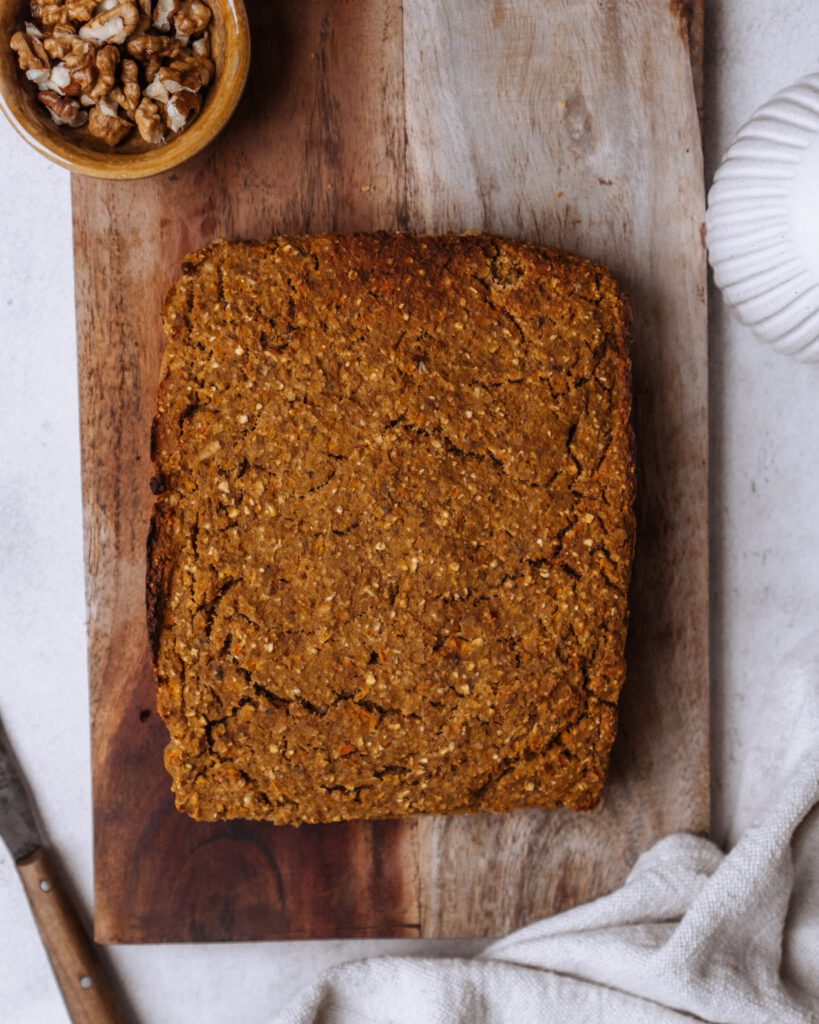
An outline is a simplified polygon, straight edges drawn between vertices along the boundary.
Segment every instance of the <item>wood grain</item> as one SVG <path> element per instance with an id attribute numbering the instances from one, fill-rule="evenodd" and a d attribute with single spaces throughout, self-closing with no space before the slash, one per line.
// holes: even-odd
<path id="1" fill-rule="evenodd" d="M 417 0 L 311 0 L 301 4 L 259 1 L 248 5 L 255 56 L 244 101 L 218 142 L 182 169 L 139 183 L 73 182 L 94 757 L 96 936 L 102 941 L 172 941 L 380 935 L 493 935 L 618 886 L 639 852 L 667 831 L 708 827 L 707 420 L 705 262 L 700 233 L 704 202 L 697 108 L 688 49 L 690 6 L 663 0 L 486 0 L 427 5 Z M 603 804 L 589 815 L 545 812 L 292 828 L 252 824 L 199 825 L 175 813 L 161 757 L 166 735 L 156 715 L 144 620 L 145 540 L 150 509 L 148 439 L 162 344 L 159 307 L 185 253 L 213 237 L 261 237 L 276 232 L 379 229 L 434 231 L 478 229 L 557 244 L 608 263 L 633 298 L 640 535 L 631 604 L 630 669 L 611 778 Z"/>
<path id="2" fill-rule="evenodd" d="M 54 867 L 51 857 L 44 848 L 39 848 L 18 863 L 17 867 L 45 948 L 50 960 L 73 1024 L 126 1024 L 126 1015 L 107 979 L 96 953 Z"/>

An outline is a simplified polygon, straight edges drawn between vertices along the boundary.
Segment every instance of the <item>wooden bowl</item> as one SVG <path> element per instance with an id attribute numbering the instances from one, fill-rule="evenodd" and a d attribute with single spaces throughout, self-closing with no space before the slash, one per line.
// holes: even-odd
<path id="1" fill-rule="evenodd" d="M 111 149 L 84 129 L 70 129 L 57 126 L 36 99 L 36 89 L 20 72 L 16 57 L 8 44 L 11 36 L 29 16 L 30 0 L 0 0 L 0 108 L 16 130 L 39 153 L 75 173 L 107 179 L 134 179 L 158 174 L 179 165 L 205 147 L 225 126 L 238 103 L 246 82 L 250 58 L 250 37 L 244 0 L 208 0 L 214 14 L 211 25 L 213 57 L 217 74 L 206 92 L 203 109 L 192 125 L 166 143 L 154 146 L 144 142 L 135 131 L 121 146 Z"/>

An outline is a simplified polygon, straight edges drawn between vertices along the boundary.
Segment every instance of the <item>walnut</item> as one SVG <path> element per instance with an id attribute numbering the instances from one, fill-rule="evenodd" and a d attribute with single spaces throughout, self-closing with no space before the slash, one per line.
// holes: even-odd
<path id="1" fill-rule="evenodd" d="M 98 5 L 96 0 L 69 0 L 66 6 L 70 20 L 76 22 L 86 22 L 92 19 Z"/>
<path id="2" fill-rule="evenodd" d="M 79 34 L 84 39 L 99 43 L 122 44 L 136 29 L 140 15 L 139 9 L 132 0 L 127 0 L 110 9 L 103 11 L 86 24 L 81 27 Z"/>
<path id="3" fill-rule="evenodd" d="M 192 42 L 191 47 L 194 54 L 198 56 L 202 56 L 210 58 L 212 56 L 211 33 L 209 28 L 203 35 Z"/>
<path id="4" fill-rule="evenodd" d="M 79 95 L 81 101 L 85 105 L 91 106 L 95 101 L 89 95 L 93 88 L 97 80 L 97 73 L 94 64 L 90 64 L 72 71 L 71 76 L 72 88 L 70 92 L 66 90 L 67 94 L 74 95 Z M 76 86 L 78 91 L 74 90 Z"/>
<path id="5" fill-rule="evenodd" d="M 74 70 L 94 65 L 97 54 L 97 47 L 92 43 L 81 39 L 76 35 L 55 41 L 52 38 L 52 42 L 69 43 L 69 48 L 62 58 L 69 69 Z"/>
<path id="6" fill-rule="evenodd" d="M 32 4 L 32 14 L 47 28 L 68 27 L 73 23 L 84 23 L 92 19 L 100 7 L 97 0 L 70 0 L 66 3 L 60 1 L 43 4 Z"/>
<path id="7" fill-rule="evenodd" d="M 159 35 L 138 34 L 128 40 L 126 47 L 128 54 L 133 58 L 140 61 L 145 61 L 153 56 L 164 58 L 175 58 L 181 50 L 181 43 L 174 37 Z"/>
<path id="8" fill-rule="evenodd" d="M 181 87 L 176 81 L 168 80 L 163 82 L 159 72 L 153 79 L 144 90 L 145 96 L 161 104 L 167 104 L 173 91 L 181 91 Z"/>
<path id="9" fill-rule="evenodd" d="M 137 0 L 140 13 L 140 18 L 138 32 L 146 32 L 152 27 L 153 19 L 152 7 L 153 5 L 153 0 Z"/>
<path id="10" fill-rule="evenodd" d="M 80 87 L 73 82 L 69 69 L 62 62 L 57 64 L 51 69 L 48 87 L 62 95 L 78 95 L 82 91 Z"/>
<path id="11" fill-rule="evenodd" d="M 152 27 L 153 22 L 152 11 L 152 0 L 137 0 L 139 11 L 139 18 L 135 32 L 142 34 L 147 33 Z"/>
<path id="12" fill-rule="evenodd" d="M 52 28 L 59 25 L 65 26 L 69 26 L 71 22 L 71 18 L 68 8 L 61 3 L 49 3 L 51 4 L 37 5 L 32 4 L 32 13 L 42 24 L 46 28 Z"/>
<path id="13" fill-rule="evenodd" d="M 157 75 L 162 65 L 161 62 L 161 56 L 154 54 L 149 56 L 144 65 L 145 81 L 152 82 Z"/>
<path id="14" fill-rule="evenodd" d="M 134 126 L 127 120 L 118 116 L 116 105 L 106 97 L 103 97 L 91 111 L 89 116 L 88 123 L 89 132 L 106 143 L 110 147 L 115 147 L 127 136 Z"/>
<path id="15" fill-rule="evenodd" d="M 121 76 L 123 84 L 127 93 L 129 86 L 133 86 L 139 87 L 139 69 L 136 62 L 127 58 L 122 60 L 121 67 Z"/>
<path id="16" fill-rule="evenodd" d="M 53 36 L 43 39 L 43 46 L 51 59 L 58 60 L 64 60 L 72 50 L 73 44 L 73 39 L 79 41 L 79 37 L 69 34 L 67 35 Z"/>
<path id="17" fill-rule="evenodd" d="M 107 95 L 114 86 L 116 79 L 116 72 L 119 61 L 119 49 L 115 46 L 110 44 L 103 47 L 97 52 L 95 60 L 95 67 L 98 75 L 97 80 L 93 87 L 87 92 L 92 99 L 98 100 Z"/>
<path id="18" fill-rule="evenodd" d="M 163 32 L 171 32 L 171 22 L 179 6 L 179 0 L 157 0 L 154 11 L 153 18 L 153 25 L 156 30 Z"/>
<path id="19" fill-rule="evenodd" d="M 66 94 L 84 96 L 92 90 L 97 79 L 97 69 L 95 63 L 97 49 L 94 44 L 81 39 L 75 35 L 57 39 L 53 37 L 45 42 L 53 44 L 49 49 L 49 53 L 55 57 L 62 55 L 66 68 L 70 71 L 71 86 L 65 89 Z"/>
<path id="20" fill-rule="evenodd" d="M 59 96 L 70 95 L 78 95 L 81 90 L 73 84 L 69 69 L 60 61 L 52 67 L 47 66 L 43 67 L 28 68 L 25 72 L 26 78 L 37 86 L 39 91 L 56 92 Z"/>
<path id="21" fill-rule="evenodd" d="M 57 91 L 51 81 L 51 68 L 30 68 L 25 73 L 25 77 L 30 81 L 36 85 L 39 90 L 46 90 Z"/>
<path id="22" fill-rule="evenodd" d="M 194 55 L 181 56 L 175 60 L 166 68 L 162 68 L 159 73 L 160 79 L 165 85 L 169 79 L 178 82 L 182 88 L 195 92 L 208 85 L 212 79 L 215 70 L 213 62 L 207 57 L 202 57 Z"/>
<path id="23" fill-rule="evenodd" d="M 177 37 L 185 37 L 186 41 L 190 36 L 202 34 L 209 25 L 212 15 L 211 8 L 200 0 L 183 0 L 174 16 L 174 25 Z"/>
<path id="24" fill-rule="evenodd" d="M 44 42 L 36 38 L 31 38 L 30 42 L 32 50 L 40 60 L 43 60 L 47 66 L 49 62 L 47 50 L 45 49 Z"/>
<path id="25" fill-rule="evenodd" d="M 51 68 L 30 68 L 26 73 L 26 78 L 33 82 L 41 92 L 55 92 L 60 96 L 79 96 L 84 90 L 88 82 L 80 72 L 72 70 L 61 59 Z"/>
<path id="26" fill-rule="evenodd" d="M 179 133 L 196 117 L 203 105 L 202 91 L 210 85 L 216 72 L 211 53 L 211 6 L 203 0 L 29 0 L 33 20 L 25 23 L 25 32 L 16 32 L 9 43 L 24 74 L 37 88 L 42 103 L 57 124 L 73 127 L 88 123 L 90 133 L 112 147 L 119 144 L 137 124 L 140 137 L 153 146 L 165 141 L 166 128 Z"/>
<path id="27" fill-rule="evenodd" d="M 165 114 L 168 126 L 174 133 L 178 133 L 190 123 L 202 108 L 202 95 L 184 90 L 171 96 L 165 108 Z"/>
<path id="28" fill-rule="evenodd" d="M 121 71 L 122 86 L 114 89 L 110 92 L 111 97 L 125 111 L 129 118 L 133 119 L 140 102 L 141 94 L 139 83 L 138 65 L 133 60 L 122 60 Z"/>
<path id="29" fill-rule="evenodd" d="M 95 0 L 50 0 L 40 2 L 33 0 L 31 7 L 32 16 L 46 28 L 67 27 L 72 22 L 87 22 L 97 13 L 102 10 L 105 4 L 112 0 L 103 0 L 103 4 Z M 120 0 L 113 0 L 114 5 Z"/>
<path id="30" fill-rule="evenodd" d="M 116 86 L 109 94 L 109 98 L 117 107 L 122 108 L 129 120 L 134 121 L 134 112 L 127 109 L 129 102 L 122 87 Z"/>
<path id="31" fill-rule="evenodd" d="M 16 54 L 21 70 L 40 69 L 49 68 L 50 62 L 43 44 L 39 39 L 18 31 L 12 35 L 9 45 Z"/>
<path id="32" fill-rule="evenodd" d="M 137 128 L 142 139 L 150 144 L 156 145 L 164 141 L 163 123 L 161 118 L 159 105 L 148 97 L 143 97 L 136 111 L 135 117 Z"/>
<path id="33" fill-rule="evenodd" d="M 74 26 L 70 25 L 58 25 L 53 28 L 48 36 L 43 39 L 44 46 L 48 49 L 48 44 L 55 41 L 72 40 L 78 39 Z"/>
<path id="34" fill-rule="evenodd" d="M 47 90 L 38 93 L 38 99 L 48 110 L 54 122 L 58 125 L 70 127 L 80 127 L 85 123 L 87 116 L 85 112 L 81 110 L 80 105 L 76 100 L 63 97 L 53 91 Z"/>

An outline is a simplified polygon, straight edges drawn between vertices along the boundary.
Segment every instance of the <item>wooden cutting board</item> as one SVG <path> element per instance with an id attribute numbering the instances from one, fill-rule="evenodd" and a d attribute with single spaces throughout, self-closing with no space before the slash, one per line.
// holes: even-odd
<path id="1" fill-rule="evenodd" d="M 702 6 L 664 0 L 311 0 L 289 3 L 258 0 L 249 4 L 254 53 L 249 87 L 233 122 L 213 146 L 181 169 L 142 183 L 110 183 L 75 178 L 73 186 L 93 744 L 97 940 L 105 942 L 195 941 L 352 936 L 493 936 L 619 886 L 638 854 L 665 832 L 708 829 L 707 355 L 701 152 L 689 28 L 701 28 Z M 218 235 L 235 239 L 291 232 L 382 229 L 432 232 L 477 229 L 555 244 L 608 263 L 631 296 L 634 312 L 635 426 L 638 440 L 639 536 L 631 605 L 630 669 L 611 775 L 603 804 L 591 813 L 541 812 L 291 828 L 247 823 L 197 824 L 175 812 L 161 758 L 166 734 L 156 714 L 144 614 L 145 543 L 151 506 L 149 440 L 162 347 L 161 303 L 186 253 Z"/>

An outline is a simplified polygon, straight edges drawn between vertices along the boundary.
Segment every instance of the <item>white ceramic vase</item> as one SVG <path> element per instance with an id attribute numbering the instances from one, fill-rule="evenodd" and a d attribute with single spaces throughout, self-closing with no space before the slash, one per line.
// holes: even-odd
<path id="1" fill-rule="evenodd" d="M 738 132 L 717 173 L 708 197 L 707 236 L 709 255 L 715 280 L 727 302 L 760 338 L 778 350 L 806 361 L 819 361 L 819 74 L 810 75 L 785 89 L 758 110 Z"/>

